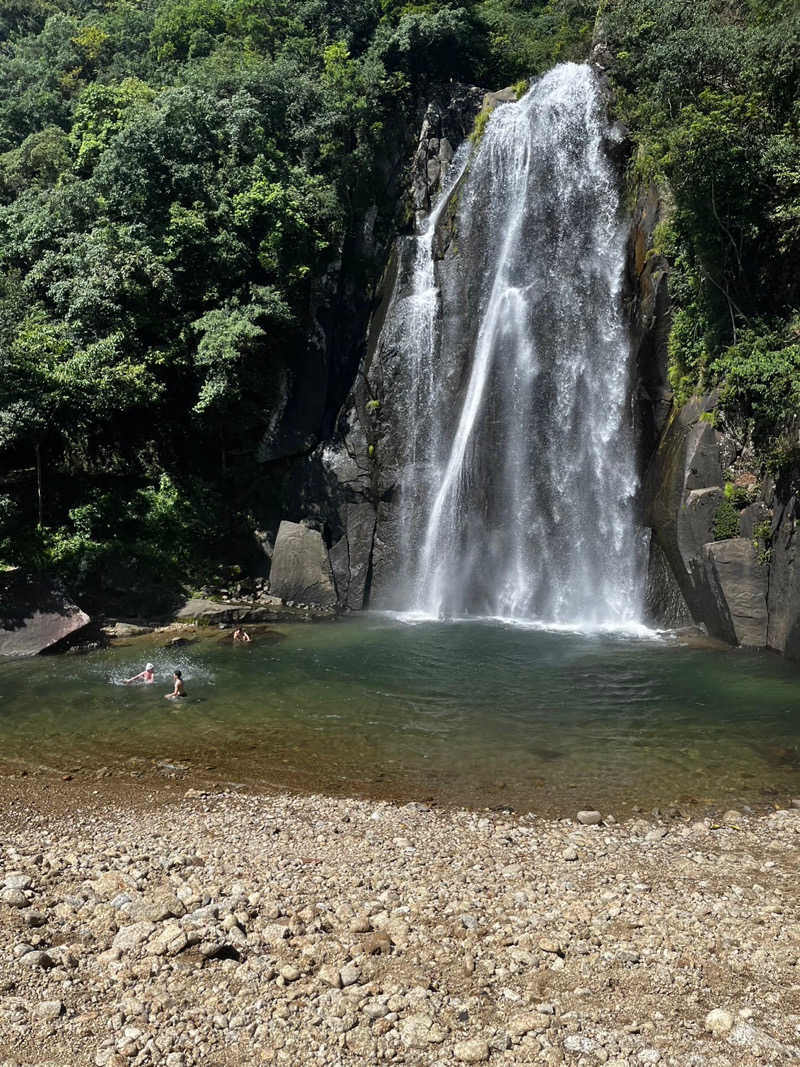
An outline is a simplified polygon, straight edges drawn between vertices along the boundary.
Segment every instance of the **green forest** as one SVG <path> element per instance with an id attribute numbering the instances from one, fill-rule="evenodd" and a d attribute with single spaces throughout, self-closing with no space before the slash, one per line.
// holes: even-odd
<path id="1" fill-rule="evenodd" d="M 493 89 L 530 79 L 563 59 L 585 60 L 599 41 L 617 115 L 630 131 L 629 192 L 655 181 L 672 206 L 653 249 L 670 263 L 670 375 L 677 402 L 719 384 L 721 415 L 752 440 L 764 470 L 789 475 L 797 468 L 800 367 L 800 18 L 796 0 L 429 0 L 104 0 L 0 0 L 0 564 L 58 576 L 88 607 L 131 603 L 157 610 L 180 590 L 214 582 L 230 566 L 257 566 L 256 532 L 277 515 L 285 457 L 310 450 L 327 433 L 356 371 L 370 299 L 394 236 L 412 226 L 405 171 L 428 99 L 457 82 Z M 283 415 L 288 382 L 306 373 L 320 329 L 342 337 L 318 411 L 303 414 L 303 432 L 276 458 L 263 452 L 264 435 Z M 364 306 L 347 324 L 355 293 Z"/>

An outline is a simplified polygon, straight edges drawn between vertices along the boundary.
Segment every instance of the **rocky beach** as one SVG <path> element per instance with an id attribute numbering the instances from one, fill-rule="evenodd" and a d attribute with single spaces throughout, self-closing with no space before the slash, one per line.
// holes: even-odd
<path id="1" fill-rule="evenodd" d="M 557 821 L 507 812 L 454 810 L 312 795 L 260 795 L 180 789 L 122 795 L 101 781 L 80 791 L 58 781 L 7 778 L 0 785 L 0 1066 L 5 1067 L 145 1067 L 247 1067 L 258 1064 L 455 1064 L 706 1067 L 756 1067 L 800 1059 L 800 911 L 797 894 L 800 809 L 791 807 L 764 815 L 729 811 L 715 820 L 681 812 L 653 812 L 617 822 L 607 813 L 585 812 Z"/>

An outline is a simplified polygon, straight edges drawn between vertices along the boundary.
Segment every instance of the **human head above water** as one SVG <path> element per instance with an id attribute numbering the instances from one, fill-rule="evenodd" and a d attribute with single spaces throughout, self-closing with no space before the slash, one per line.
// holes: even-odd
<path id="1" fill-rule="evenodd" d="M 149 661 L 146 665 L 145 670 L 149 671 L 153 671 L 155 666 L 151 663 Z"/>
<path id="2" fill-rule="evenodd" d="M 182 679 L 182 674 L 180 670 L 176 669 L 174 672 L 174 676 L 179 679 Z"/>

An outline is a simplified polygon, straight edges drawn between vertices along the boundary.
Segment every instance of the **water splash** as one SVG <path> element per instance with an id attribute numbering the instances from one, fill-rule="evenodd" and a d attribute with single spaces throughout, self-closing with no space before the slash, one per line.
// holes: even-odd
<path id="1" fill-rule="evenodd" d="M 590 67 L 564 63 L 539 80 L 519 103 L 501 106 L 493 114 L 477 150 L 451 183 L 459 195 L 444 194 L 416 243 L 411 283 L 386 322 L 409 367 L 412 392 L 401 431 L 406 442 L 400 475 L 400 574 L 392 606 L 431 616 L 475 614 L 567 624 L 623 625 L 639 620 L 642 547 L 633 516 L 637 479 L 630 391 L 632 357 L 621 303 L 627 229 L 620 210 L 617 176 L 607 154 L 609 127 L 603 98 Z M 447 209 L 456 245 L 440 262 L 435 259 L 436 232 Z M 465 311 L 448 303 L 454 296 L 470 306 L 468 344 L 449 324 Z"/>

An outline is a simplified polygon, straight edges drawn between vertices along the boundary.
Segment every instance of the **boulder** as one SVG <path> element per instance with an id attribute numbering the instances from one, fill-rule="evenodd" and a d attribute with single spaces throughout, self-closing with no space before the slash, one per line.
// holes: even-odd
<path id="1" fill-rule="evenodd" d="M 340 509 L 345 531 L 331 548 L 330 559 L 339 605 L 356 611 L 364 607 L 376 519 L 376 511 L 374 505 L 365 499 L 351 502 L 344 502 Z"/>
<path id="2" fill-rule="evenodd" d="M 16 571 L 0 577 L 0 656 L 25 656 L 34 655 L 56 644 L 85 627 L 92 620 L 66 594 L 42 581 L 31 579 Z"/>
<path id="3" fill-rule="evenodd" d="M 736 643 L 749 646 L 764 647 L 767 641 L 767 567 L 759 561 L 758 551 L 752 541 L 746 538 L 735 538 L 707 544 L 704 549 L 704 557 L 710 590 L 717 600 L 720 615 L 729 614 Z"/>
<path id="4" fill-rule="evenodd" d="M 716 513 L 725 498 L 723 490 L 717 485 L 705 488 L 691 489 L 686 492 L 684 506 L 680 509 L 677 519 L 677 536 L 679 549 L 684 559 L 689 563 L 701 557 L 703 546 L 714 539 L 714 528 Z"/>
<path id="5" fill-rule="evenodd" d="M 652 539 L 650 545 L 644 597 L 644 618 L 649 623 L 670 628 L 678 628 L 692 624 L 692 616 L 682 592 L 663 550 L 656 540 Z"/>
<path id="6" fill-rule="evenodd" d="M 337 598 L 331 565 L 327 550 L 320 532 L 301 523 L 282 521 L 280 525 L 275 543 L 270 573 L 270 587 L 272 594 L 291 601 L 325 607 L 335 607 Z"/>
<path id="7" fill-rule="evenodd" d="M 798 500 L 793 494 L 777 508 L 772 537 L 768 600 L 769 618 L 767 640 L 769 647 L 782 652 L 790 658 L 800 659 L 800 540 L 797 535 Z"/>
<path id="8" fill-rule="evenodd" d="M 739 515 L 741 536 L 752 539 L 758 539 L 757 532 L 759 527 L 763 527 L 765 523 L 771 524 L 771 509 L 762 501 L 757 501 L 742 510 Z"/>
<path id="9" fill-rule="evenodd" d="M 724 498 L 722 489 L 723 479 L 720 451 L 720 435 L 703 416 L 715 406 L 716 396 L 694 397 L 672 417 L 648 469 L 645 485 L 646 518 L 653 530 L 653 539 L 662 551 L 693 619 L 699 624 L 704 624 L 712 635 L 730 643 L 737 643 L 735 630 L 720 587 L 706 566 L 705 547 L 713 538 L 714 521 L 717 509 Z"/>

